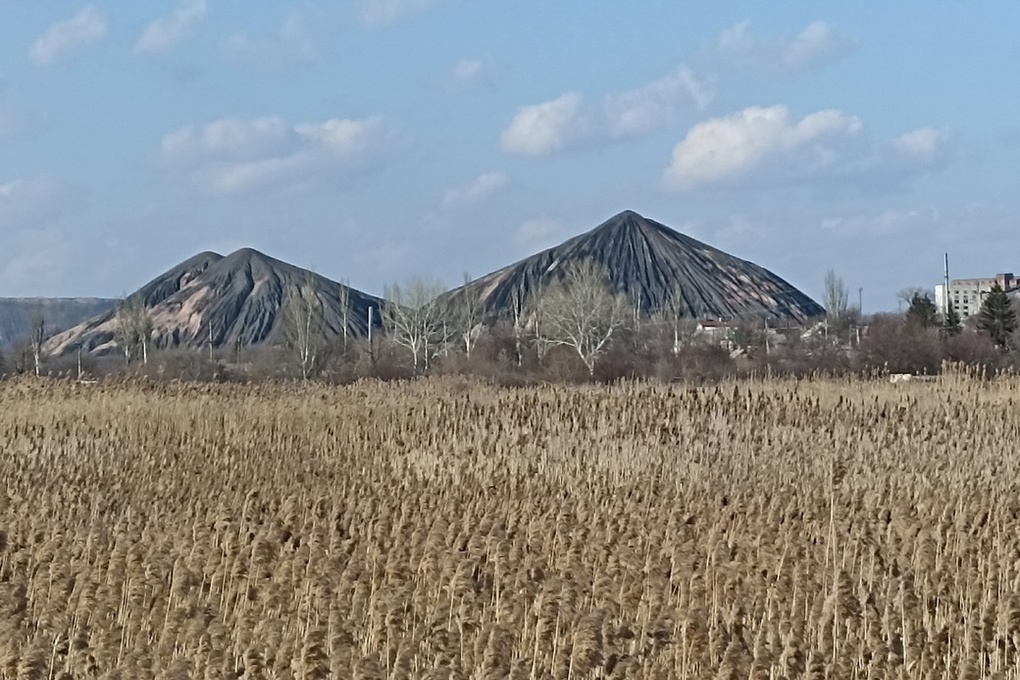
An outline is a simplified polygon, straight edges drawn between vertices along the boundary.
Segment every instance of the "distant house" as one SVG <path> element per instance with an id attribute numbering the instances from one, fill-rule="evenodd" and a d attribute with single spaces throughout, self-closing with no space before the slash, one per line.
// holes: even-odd
<path id="1" fill-rule="evenodd" d="M 801 339 L 810 339 L 816 337 L 823 337 L 827 335 L 827 331 L 828 329 L 826 321 L 822 320 L 815 323 L 809 327 L 805 328 L 801 333 Z"/>
<path id="2" fill-rule="evenodd" d="M 965 321 L 971 316 L 977 314 L 983 303 L 984 298 L 996 284 L 1012 297 L 1020 299 L 1020 280 L 1011 273 L 1000 273 L 991 278 L 952 279 L 947 289 L 944 284 L 935 285 L 935 303 L 938 310 L 942 311 L 948 309 L 948 304 L 952 306 L 961 320 Z"/>
<path id="3" fill-rule="evenodd" d="M 712 319 L 705 319 L 699 321 L 695 329 L 694 335 L 695 339 L 705 342 L 718 345 L 729 350 L 737 349 L 735 335 L 742 324 L 736 320 Z M 798 326 L 788 325 L 778 328 L 773 327 L 770 323 L 765 323 L 764 328 L 756 325 L 757 331 L 764 331 L 764 335 L 760 337 L 765 349 L 768 350 L 787 343 L 790 336 L 799 334 L 802 329 Z"/>
<path id="4" fill-rule="evenodd" d="M 723 345 L 728 347 L 730 343 L 730 337 L 734 326 L 729 322 L 721 320 L 706 320 L 699 321 L 695 331 L 695 337 L 702 340 L 716 344 Z"/>

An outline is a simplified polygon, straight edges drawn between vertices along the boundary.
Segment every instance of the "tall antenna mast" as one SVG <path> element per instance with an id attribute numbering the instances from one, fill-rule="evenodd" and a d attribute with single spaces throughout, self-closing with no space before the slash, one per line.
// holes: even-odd
<path id="1" fill-rule="evenodd" d="M 945 316 L 948 316 L 950 305 L 950 284 L 949 263 L 948 252 L 946 252 L 944 256 L 944 278 L 943 301 L 943 309 L 942 311 Z"/>

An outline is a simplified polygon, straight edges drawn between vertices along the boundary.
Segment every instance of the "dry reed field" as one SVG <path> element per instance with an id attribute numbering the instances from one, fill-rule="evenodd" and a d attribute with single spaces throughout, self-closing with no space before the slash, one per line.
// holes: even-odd
<path id="1" fill-rule="evenodd" d="M 0 387 L 0 678 L 445 678 L 468 680 L 560 678 L 1020 678 L 1020 416 L 1015 399 L 1020 380 L 981 381 L 951 375 L 933 383 L 893 385 L 866 381 L 743 382 L 696 388 L 647 385 L 502 389 L 454 380 L 348 386 L 209 386 L 8 382 Z"/>

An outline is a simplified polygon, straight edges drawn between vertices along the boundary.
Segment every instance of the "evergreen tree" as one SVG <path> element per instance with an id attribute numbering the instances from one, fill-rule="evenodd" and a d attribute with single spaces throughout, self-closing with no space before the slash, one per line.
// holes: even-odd
<path id="1" fill-rule="evenodd" d="M 906 318 L 908 322 L 922 328 L 930 328 L 938 325 L 938 318 L 936 306 L 930 297 L 915 292 L 910 301 L 910 305 L 906 313 Z"/>
<path id="2" fill-rule="evenodd" d="M 941 327 L 942 334 L 944 338 L 952 337 L 958 335 L 962 329 L 962 325 L 961 320 L 953 305 L 949 303 L 947 311 L 943 316 Z"/>
<path id="3" fill-rule="evenodd" d="M 1013 306 L 1012 301 L 999 285 L 995 284 L 986 296 L 979 312 L 977 321 L 979 329 L 988 334 L 999 347 L 1007 347 L 1011 336 L 1017 327 L 1017 311 Z"/>

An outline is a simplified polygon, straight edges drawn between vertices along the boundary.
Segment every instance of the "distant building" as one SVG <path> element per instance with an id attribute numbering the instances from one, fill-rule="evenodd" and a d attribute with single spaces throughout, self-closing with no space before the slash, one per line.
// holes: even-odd
<path id="1" fill-rule="evenodd" d="M 736 320 L 710 319 L 702 319 L 696 325 L 693 336 L 695 340 L 717 345 L 731 351 L 738 349 L 735 340 L 735 335 L 742 324 Z M 768 351 L 787 342 L 789 336 L 794 336 L 800 333 L 802 328 L 794 326 L 786 326 L 778 329 L 773 327 L 768 323 L 763 321 L 763 327 L 756 326 L 756 330 L 763 331 L 764 335 L 759 336 L 767 352 Z M 680 348 L 676 345 L 674 352 L 678 352 Z"/>
<path id="2" fill-rule="evenodd" d="M 947 304 L 951 305 L 961 319 L 965 321 L 969 317 L 977 314 L 983 303 L 984 297 L 996 283 L 1006 292 L 1015 297 L 1020 295 L 1020 280 L 1011 273 L 1001 273 L 992 278 L 956 279 L 951 280 L 947 292 L 945 284 L 940 284 L 935 287 L 935 303 L 937 308 L 941 312 L 947 309 Z"/>
<path id="3" fill-rule="evenodd" d="M 705 319 L 698 322 L 695 332 L 695 336 L 717 344 L 728 344 L 734 327 L 731 323 L 721 320 L 713 320 Z"/>

